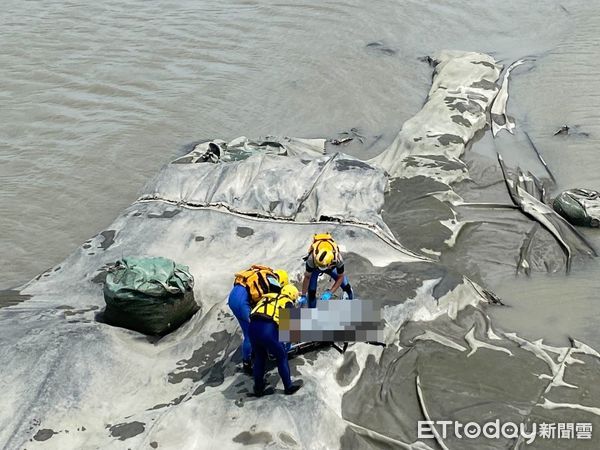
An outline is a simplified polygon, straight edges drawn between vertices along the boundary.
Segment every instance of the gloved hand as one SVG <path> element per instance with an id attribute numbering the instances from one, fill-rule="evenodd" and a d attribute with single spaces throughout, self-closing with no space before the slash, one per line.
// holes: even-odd
<path id="1" fill-rule="evenodd" d="M 331 299 L 333 295 L 331 291 L 330 290 L 326 290 L 321 296 L 321 300 L 326 301 Z"/>
<path id="2" fill-rule="evenodd" d="M 302 295 L 297 301 L 297 305 L 300 307 L 301 307 L 306 304 L 307 304 L 307 299 L 306 295 Z"/>

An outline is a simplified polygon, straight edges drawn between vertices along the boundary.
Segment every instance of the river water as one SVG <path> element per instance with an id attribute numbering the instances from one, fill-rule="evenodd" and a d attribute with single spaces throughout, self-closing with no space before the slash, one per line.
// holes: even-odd
<path id="1" fill-rule="evenodd" d="M 504 139 L 499 147 L 511 163 L 533 164 L 532 154 L 522 156 L 523 130 L 529 133 L 555 173 L 559 189 L 582 187 L 600 189 L 596 151 L 600 143 L 600 65 L 597 54 L 600 7 L 592 2 L 539 2 L 495 1 L 374 1 L 367 4 L 357 0 L 308 2 L 286 1 L 189 1 L 146 2 L 139 0 L 98 2 L 4 0 L 0 20 L 0 289 L 16 287 L 64 258 L 84 240 L 104 229 L 123 208 L 133 202 L 144 183 L 188 144 L 201 139 L 273 134 L 303 137 L 338 137 L 338 133 L 357 127 L 371 145 L 346 149 L 360 157 L 373 157 L 391 142 L 403 123 L 421 108 L 430 86 L 431 68 L 418 58 L 444 48 L 486 52 L 506 64 L 524 56 L 536 60 L 513 72 L 508 112 L 516 118 L 518 134 Z M 504 328 L 515 329 L 531 338 L 542 337 L 563 345 L 568 334 L 600 347 L 600 339 L 594 325 L 600 316 L 595 296 L 600 286 L 600 265 L 595 261 L 576 268 L 571 275 L 557 274 L 488 280 L 491 286 L 511 307 L 492 311 Z M 552 136 L 562 124 L 577 125 L 582 134 Z M 592 229 L 583 232 L 600 249 L 600 234 Z"/>

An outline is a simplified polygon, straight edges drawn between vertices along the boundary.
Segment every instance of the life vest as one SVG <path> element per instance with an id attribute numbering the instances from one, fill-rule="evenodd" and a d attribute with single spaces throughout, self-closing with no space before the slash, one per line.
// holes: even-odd
<path id="1" fill-rule="evenodd" d="M 272 294 L 267 294 L 261 298 L 251 311 L 251 317 L 259 317 L 273 320 L 279 326 L 279 313 L 280 309 L 284 308 L 289 304 L 294 304 L 293 300 L 286 295 L 270 293 Z"/>
<path id="2" fill-rule="evenodd" d="M 235 274 L 234 284 L 239 284 L 243 286 L 247 289 L 251 303 L 255 303 L 268 293 L 279 292 L 281 288 L 278 281 L 278 278 L 274 271 L 269 266 L 253 265 L 248 269 Z"/>
<path id="3" fill-rule="evenodd" d="M 338 246 L 331 234 L 327 233 L 322 233 L 313 235 L 313 240 L 309 247 L 307 257 L 318 252 L 321 247 L 328 244 L 332 250 L 334 255 L 334 261 L 338 261 L 339 250 Z"/>

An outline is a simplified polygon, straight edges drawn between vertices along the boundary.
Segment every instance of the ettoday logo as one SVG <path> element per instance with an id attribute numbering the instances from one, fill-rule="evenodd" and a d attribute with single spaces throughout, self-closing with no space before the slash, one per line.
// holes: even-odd
<path id="1" fill-rule="evenodd" d="M 531 423 L 529 426 L 523 423 L 519 424 L 508 422 L 501 423 L 499 419 L 481 424 L 474 422 L 463 423 L 456 421 L 447 420 L 433 421 L 418 421 L 418 439 L 444 439 L 452 435 L 459 439 L 476 439 L 482 437 L 489 439 L 517 439 L 522 438 L 526 444 L 531 444 L 538 437 L 545 439 L 592 439 L 592 423 Z"/>

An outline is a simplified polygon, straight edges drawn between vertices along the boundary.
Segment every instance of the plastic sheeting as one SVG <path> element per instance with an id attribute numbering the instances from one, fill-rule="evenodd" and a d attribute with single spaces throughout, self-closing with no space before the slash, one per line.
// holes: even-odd
<path id="1" fill-rule="evenodd" d="M 257 261 L 287 269 L 297 281 L 303 270 L 302 256 L 313 232 L 330 231 L 342 245 L 357 292 L 368 292 L 370 275 L 387 269 L 397 280 L 389 301 L 398 305 L 388 316 L 388 333 L 393 336 L 398 326 L 416 314 L 426 319 L 483 299 L 477 288 L 459 276 L 449 277 L 445 268 L 414 257 L 380 237 L 367 227 L 350 224 L 280 222 L 243 216 L 206 208 L 176 207 L 161 201 L 134 203 L 109 228 L 115 233 L 109 246 L 101 233 L 63 263 L 22 290 L 33 298 L 21 304 L 0 311 L 1 337 L 6 344 L 0 351 L 0 359 L 9 369 L 3 379 L 10 416 L 1 415 L 0 440 L 11 449 L 37 435 L 32 445 L 48 434 L 36 435 L 41 430 L 53 430 L 52 444 L 62 448 L 120 446 L 119 436 L 127 437 L 122 448 L 140 446 L 156 441 L 166 448 L 209 448 L 251 438 L 251 430 L 261 416 L 261 430 L 275 438 L 285 431 L 302 447 L 315 442 L 335 448 L 346 426 L 340 415 L 341 393 L 332 374 L 339 360 L 336 353 L 318 354 L 318 363 L 296 367 L 308 384 L 291 402 L 283 395 L 274 396 L 267 414 L 264 401 L 248 399 L 252 380 L 235 372 L 239 336 L 225 301 L 235 270 Z M 137 254 L 162 255 L 186 263 L 195 277 L 194 295 L 202 302 L 203 311 L 170 336 L 152 344 L 138 334 L 95 322 L 95 314 L 102 305 L 102 266 L 134 250 Z M 288 416 L 296 416 L 295 427 L 290 429 Z M 42 423 L 32 426 L 34 418 Z"/>
<path id="2" fill-rule="evenodd" d="M 566 270 L 570 269 L 572 259 L 574 255 L 597 256 L 595 249 L 562 217 L 551 208 L 543 202 L 543 186 L 532 174 L 524 175 L 520 170 L 513 178 L 509 176 L 500 155 L 499 160 L 510 196 L 514 203 L 526 214 L 532 217 L 549 231 L 561 246 L 566 254 Z M 521 256 L 521 262 L 527 258 L 527 251 Z"/>
<path id="3" fill-rule="evenodd" d="M 443 51 L 433 57 L 435 68 L 434 79 L 426 103 L 416 115 L 403 124 L 402 129 L 390 147 L 369 162 L 384 168 L 392 177 L 408 178 L 418 176 L 424 176 L 448 184 L 464 180 L 468 175 L 467 167 L 459 158 L 475 135 L 486 126 L 486 113 L 499 90 L 496 84 L 502 66 L 497 64 L 492 57 L 479 53 Z"/>
<path id="4" fill-rule="evenodd" d="M 304 146 L 294 147 L 293 142 L 305 144 L 303 140 L 285 141 L 287 148 L 285 155 L 270 154 L 268 149 L 277 148 L 273 144 L 277 138 L 272 137 L 266 144 L 252 146 L 253 153 L 248 153 L 247 158 L 216 164 L 198 163 L 193 154 L 203 152 L 196 150 L 165 167 L 146 187 L 140 200 L 161 200 L 177 204 L 223 208 L 236 213 L 261 217 L 299 221 L 337 220 L 364 224 L 376 228 L 390 239 L 395 239 L 380 216 L 383 205 L 387 179 L 382 171 L 358 159 L 340 153 L 314 158 L 314 153 L 304 153 Z M 224 162 L 232 145 L 228 144 L 223 150 Z M 324 140 L 319 140 L 321 153 L 324 151 Z M 247 148 L 251 143 L 244 139 L 243 143 Z M 302 155 L 297 158 L 290 155 Z"/>
<path id="5" fill-rule="evenodd" d="M 110 271 L 105 283 L 105 288 L 111 295 L 123 298 L 134 297 L 138 293 L 158 297 L 170 294 L 182 294 L 193 288 L 193 279 L 188 268 L 165 258 L 158 257 L 152 258 L 134 258 L 128 257 L 116 263 Z"/>

